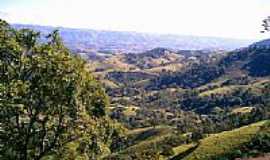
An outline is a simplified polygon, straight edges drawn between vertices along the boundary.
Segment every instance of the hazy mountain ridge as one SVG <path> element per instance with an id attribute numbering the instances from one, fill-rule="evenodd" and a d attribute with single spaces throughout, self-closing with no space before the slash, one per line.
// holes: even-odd
<path id="1" fill-rule="evenodd" d="M 244 47 L 252 43 L 252 40 L 241 40 L 225 38 L 208 37 L 192 36 L 168 35 L 151 34 L 143 33 L 131 32 L 109 31 L 102 31 L 87 29 L 77 29 L 58 27 L 41 26 L 35 25 L 30 25 L 14 24 L 13 26 L 19 29 L 24 28 L 28 28 L 40 31 L 44 34 L 48 34 L 55 29 L 59 29 L 64 42 L 70 49 L 76 52 L 85 52 L 90 53 L 91 51 L 110 52 L 122 52 L 126 53 L 133 52 L 137 53 L 159 47 L 174 49 L 179 50 L 196 50 L 211 49 L 232 50 L 237 48 Z"/>

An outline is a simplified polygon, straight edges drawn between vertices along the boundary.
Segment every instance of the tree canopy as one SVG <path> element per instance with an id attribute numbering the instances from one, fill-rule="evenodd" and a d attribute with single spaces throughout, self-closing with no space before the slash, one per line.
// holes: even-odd
<path id="1" fill-rule="evenodd" d="M 267 17 L 267 18 L 263 20 L 263 25 L 262 23 L 263 29 L 262 33 L 269 32 L 270 30 L 270 16 Z"/>
<path id="2" fill-rule="evenodd" d="M 86 140 L 92 143 L 97 140 L 96 136 L 97 132 L 104 132 L 103 138 L 111 135 L 112 130 L 108 120 L 105 115 L 105 109 L 108 104 L 108 98 L 101 86 L 86 69 L 84 60 L 71 54 L 68 49 L 64 46 L 57 30 L 46 36 L 46 40 L 41 43 L 41 37 L 40 33 L 27 29 L 15 30 L 6 22 L 0 19 L 0 145 L 0 159 L 40 159 L 45 156 L 52 153 L 69 143 L 76 141 L 82 149 L 81 142 Z M 104 131 L 97 130 L 97 127 L 101 127 Z M 88 157 L 93 154 L 89 152 Z M 103 129 L 101 126 L 107 125 Z"/>

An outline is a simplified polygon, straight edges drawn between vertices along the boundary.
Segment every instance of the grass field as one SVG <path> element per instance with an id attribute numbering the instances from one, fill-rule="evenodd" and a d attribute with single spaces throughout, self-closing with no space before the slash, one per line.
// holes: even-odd
<path id="1" fill-rule="evenodd" d="M 184 160 L 206 160 L 215 159 L 216 157 L 224 155 L 232 152 L 240 147 L 247 142 L 249 142 L 255 135 L 260 129 L 260 127 L 270 121 L 262 121 L 257 123 L 256 123 L 246 126 L 231 131 L 227 131 L 217 134 L 210 135 L 209 137 L 205 138 L 200 141 L 200 145 L 196 148 L 196 150 L 186 157 L 185 156 Z"/>
<path id="2" fill-rule="evenodd" d="M 208 90 L 203 92 L 198 95 L 202 97 L 208 96 L 211 96 L 212 94 L 215 95 L 226 95 L 231 94 L 236 90 L 242 88 L 240 87 L 244 88 L 241 86 L 237 85 L 234 85 L 230 86 L 226 86 L 218 88 L 216 88 L 212 90 Z"/>
<path id="3" fill-rule="evenodd" d="M 270 123 L 269 119 L 268 121 L 262 121 L 233 130 L 209 135 L 205 138 L 197 142 L 193 142 L 188 144 L 181 142 L 180 139 L 184 140 L 185 134 L 180 135 L 174 133 L 175 129 L 165 126 L 161 126 L 144 128 L 132 130 L 128 132 L 129 139 L 133 139 L 133 143 L 129 147 L 110 156 L 104 159 L 125 160 L 142 158 L 145 160 L 174 160 L 179 159 L 190 160 L 208 160 L 217 159 L 225 155 L 233 153 L 242 147 L 248 142 L 250 142 L 266 123 Z M 164 148 L 169 142 L 177 142 L 175 146 L 171 147 Z M 164 154 L 164 149 L 168 151 L 169 154 Z"/>

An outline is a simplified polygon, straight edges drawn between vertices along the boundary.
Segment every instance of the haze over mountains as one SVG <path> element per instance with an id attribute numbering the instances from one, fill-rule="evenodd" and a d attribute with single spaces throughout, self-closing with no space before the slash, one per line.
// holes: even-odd
<path id="1" fill-rule="evenodd" d="M 87 29 L 79 29 L 65 28 L 61 27 L 59 28 L 47 26 L 31 25 L 14 24 L 13 26 L 18 29 L 25 28 L 29 28 L 37 31 L 41 31 L 43 34 L 47 34 L 55 29 L 59 29 L 64 42 L 66 46 L 75 52 L 85 52 L 83 53 L 100 52 L 105 53 L 110 52 L 137 53 L 146 51 L 154 48 L 159 47 L 167 48 L 175 50 L 233 50 L 238 48 L 245 47 L 252 43 L 252 40 L 230 39 L 226 38 L 210 37 L 190 36 L 172 35 L 166 35 L 143 33 L 134 32 L 104 31 L 95 30 Z"/>

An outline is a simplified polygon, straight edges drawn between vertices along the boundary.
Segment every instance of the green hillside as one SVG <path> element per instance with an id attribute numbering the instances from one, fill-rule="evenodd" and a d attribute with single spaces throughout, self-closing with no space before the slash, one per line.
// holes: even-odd
<path id="1" fill-rule="evenodd" d="M 256 123 L 236 129 L 235 129 L 231 131 L 226 131 L 221 133 L 210 135 L 206 138 L 202 139 L 199 143 L 198 147 L 191 153 L 186 157 L 185 156 L 184 160 L 204 160 L 217 159 L 223 157 L 230 159 L 231 156 L 239 156 L 245 153 L 241 153 L 241 149 L 248 143 L 252 141 L 252 140 L 258 133 L 262 132 L 261 128 L 265 126 L 268 127 L 268 131 L 270 131 L 269 129 L 269 125 L 270 121 L 263 121 Z"/>
<path id="2" fill-rule="evenodd" d="M 193 141 L 187 137 L 190 134 L 175 134 L 172 129 L 166 127 L 148 128 L 132 131 L 130 133 L 136 139 L 133 144 L 125 149 L 113 154 L 105 159 L 146 159 L 153 160 L 151 159 L 162 160 L 175 160 L 179 159 L 190 160 L 201 160 L 224 159 L 230 159 L 238 157 L 253 156 L 259 155 L 265 152 L 261 145 L 265 145 L 263 144 L 255 143 L 261 135 L 267 135 L 269 139 L 264 139 L 265 143 L 270 142 L 270 120 L 265 120 L 267 121 L 262 121 L 245 126 L 229 131 L 225 131 L 220 133 L 205 135 L 205 138 L 201 139 L 198 141 Z M 251 150 L 246 150 L 249 148 Z"/>

